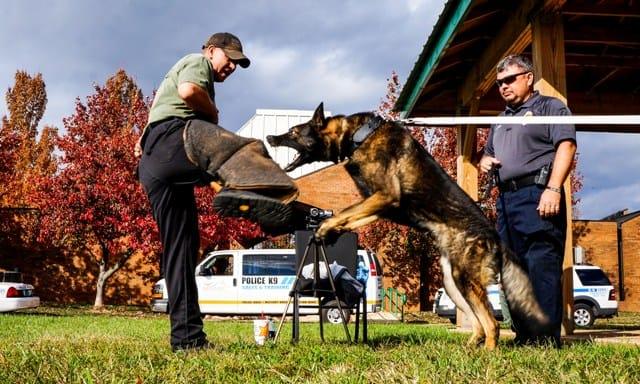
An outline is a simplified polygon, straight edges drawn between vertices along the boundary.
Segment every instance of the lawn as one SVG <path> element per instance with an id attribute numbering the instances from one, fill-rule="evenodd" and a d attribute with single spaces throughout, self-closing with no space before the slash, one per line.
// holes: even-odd
<path id="1" fill-rule="evenodd" d="M 514 348 L 506 337 L 501 340 L 499 351 L 492 352 L 463 346 L 467 335 L 452 331 L 449 325 L 416 323 L 369 324 L 370 343 L 366 345 L 347 344 L 341 326 L 327 326 L 326 343 L 320 343 L 317 324 L 302 324 L 300 344 L 292 345 L 289 341 L 289 327 L 277 345 L 269 344 L 261 347 L 254 345 L 251 321 L 206 321 L 205 330 L 216 345 L 213 349 L 189 354 L 173 354 L 168 345 L 168 321 L 166 317 L 135 310 L 121 309 L 95 313 L 84 308 L 54 309 L 44 307 L 29 312 L 0 314 L 0 383 L 233 383 L 310 382 L 381 383 L 396 382 L 456 383 L 640 383 L 640 349 L 635 346 L 620 344 L 606 345 L 588 342 L 571 343 L 560 350 L 541 348 Z"/>

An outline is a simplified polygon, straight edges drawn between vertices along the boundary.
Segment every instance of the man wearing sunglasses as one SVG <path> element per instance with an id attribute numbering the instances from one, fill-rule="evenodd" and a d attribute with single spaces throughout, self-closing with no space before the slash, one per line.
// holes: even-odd
<path id="1" fill-rule="evenodd" d="M 138 169 L 139 178 L 150 201 L 153 215 L 158 227 L 163 248 L 160 264 L 163 275 L 166 281 L 169 300 L 168 307 L 171 326 L 171 347 L 175 351 L 205 348 L 209 346 L 203 328 L 194 273 L 196 265 L 200 241 L 194 188 L 195 184 L 204 185 L 211 181 L 208 174 L 189 160 L 186 153 L 183 134 L 187 120 L 202 120 L 214 124 L 218 123 L 218 111 L 215 101 L 214 82 L 223 82 L 233 73 L 238 65 L 246 69 L 251 61 L 244 55 L 240 40 L 231 33 L 215 33 L 202 46 L 201 53 L 190 54 L 180 59 L 166 74 L 157 91 L 149 115 L 148 123 L 134 150 L 135 157 L 140 158 Z"/>
<path id="2" fill-rule="evenodd" d="M 574 126 L 570 124 L 496 124 L 491 127 L 484 153 L 479 165 L 483 172 L 491 172 L 496 178 L 500 194 L 497 204 L 498 230 L 503 241 L 511 248 L 520 264 L 529 277 L 536 297 L 543 311 L 550 319 L 550 326 L 543 329 L 532 324 L 524 317 L 512 310 L 511 317 L 517 345 L 534 345 L 548 343 L 559 348 L 562 317 L 562 267 L 566 229 L 566 210 L 563 185 L 569 174 L 576 149 L 576 135 Z M 496 85 L 507 105 L 501 116 L 547 116 L 570 115 L 569 109 L 558 99 L 541 95 L 533 90 L 534 78 L 533 67 L 529 59 L 520 55 L 509 55 L 500 61 L 497 67 Z"/>

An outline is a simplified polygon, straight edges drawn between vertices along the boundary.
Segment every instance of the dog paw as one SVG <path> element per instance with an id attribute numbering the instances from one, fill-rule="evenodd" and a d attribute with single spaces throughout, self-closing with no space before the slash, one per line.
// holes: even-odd
<path id="1" fill-rule="evenodd" d="M 328 219 L 323 222 L 322 223 L 316 231 L 316 236 L 321 239 L 325 240 L 329 237 L 331 233 L 335 232 L 339 232 L 339 228 L 336 226 L 336 222 L 332 219 Z"/>
<path id="2" fill-rule="evenodd" d="M 322 240 L 325 240 L 330 232 L 330 228 L 328 228 L 323 225 L 321 225 L 316 231 L 315 236 L 316 234 L 316 237 Z"/>

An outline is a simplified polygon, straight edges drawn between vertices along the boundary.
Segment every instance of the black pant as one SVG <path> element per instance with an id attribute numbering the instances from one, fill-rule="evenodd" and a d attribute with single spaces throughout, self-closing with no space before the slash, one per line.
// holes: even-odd
<path id="1" fill-rule="evenodd" d="M 512 323 L 517 336 L 527 342 L 548 338 L 554 344 L 559 345 L 562 320 L 562 266 L 564 254 L 564 245 L 566 230 L 566 213 L 563 194 L 561 201 L 561 208 L 559 214 L 548 218 L 542 218 L 536 209 L 544 188 L 537 185 L 531 185 L 515 191 L 501 192 L 497 205 L 498 221 L 498 230 L 502 240 L 512 249 L 516 256 L 518 264 L 525 270 L 531 282 L 537 300 L 542 310 L 550 320 L 550 327 L 546 329 L 533 329 L 527 324 L 527 320 L 512 314 Z"/>
<path id="2" fill-rule="evenodd" d="M 184 152 L 182 136 L 185 121 L 174 119 L 152 126 L 144 139 L 143 154 L 138 167 L 140 180 L 148 196 L 164 249 L 161 258 L 161 269 L 165 278 L 168 295 L 168 307 L 171 325 L 171 346 L 183 346 L 201 342 L 206 338 L 198 302 L 198 295 L 195 276 L 199 245 L 198 217 L 194 193 L 194 184 L 199 181 L 200 170 L 188 161 Z"/>

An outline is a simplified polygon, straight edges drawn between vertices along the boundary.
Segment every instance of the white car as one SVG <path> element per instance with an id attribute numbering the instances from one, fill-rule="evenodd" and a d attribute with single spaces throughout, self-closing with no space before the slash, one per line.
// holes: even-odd
<path id="1" fill-rule="evenodd" d="M 577 327 L 588 327 L 592 325 L 596 318 L 605 318 L 617 315 L 618 311 L 618 304 L 616 296 L 616 290 L 600 267 L 591 265 L 575 265 L 573 269 L 573 287 L 574 299 L 573 314 L 574 322 Z"/>
<path id="2" fill-rule="evenodd" d="M 437 290 L 434 302 L 433 311 L 439 316 L 448 318 L 452 323 L 456 324 L 456 305 L 447 294 L 443 287 Z M 500 286 L 497 284 L 487 286 L 487 293 L 490 304 L 491 304 L 494 317 L 498 320 L 502 320 L 502 311 L 500 301 Z"/>
<path id="3" fill-rule="evenodd" d="M 40 301 L 39 296 L 34 296 L 34 286 L 22 283 L 22 274 L 18 272 L 6 272 L 0 271 L 0 312 L 8 312 L 22 309 L 39 307 Z"/>
<path id="4" fill-rule="evenodd" d="M 618 307 L 615 289 L 600 267 L 591 265 L 573 265 L 574 323 L 577 327 L 590 327 L 594 322 L 596 318 L 605 318 L 617 315 Z M 436 293 L 434 303 L 433 312 L 442 317 L 449 318 L 454 324 L 456 321 L 456 307 L 442 287 Z M 490 285 L 487 290 L 489 300 L 492 306 L 494 316 L 500 321 L 502 318 L 499 285 Z"/>

